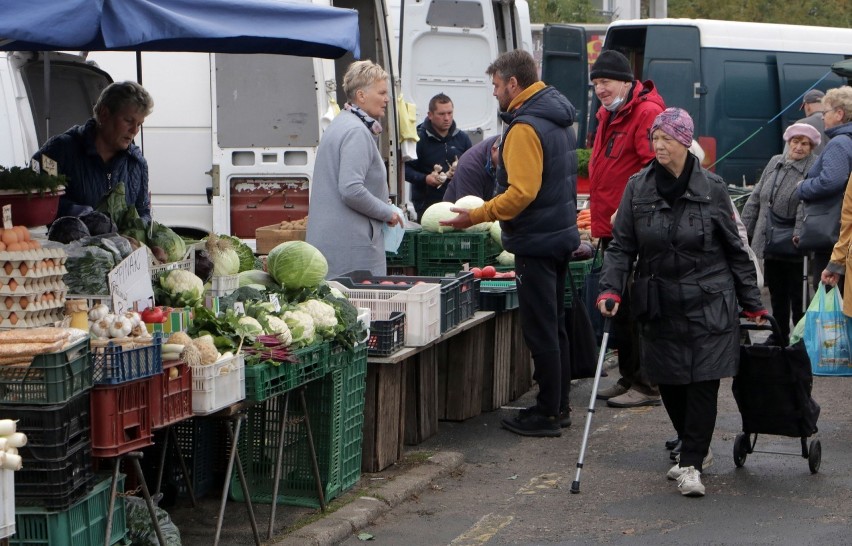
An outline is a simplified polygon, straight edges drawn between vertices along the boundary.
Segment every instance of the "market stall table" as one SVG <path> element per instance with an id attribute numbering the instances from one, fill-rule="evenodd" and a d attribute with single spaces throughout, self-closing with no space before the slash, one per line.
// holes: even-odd
<path id="1" fill-rule="evenodd" d="M 402 458 L 403 445 L 416 445 L 437 433 L 439 420 L 465 420 L 485 411 L 493 411 L 526 393 L 532 385 L 531 356 L 522 336 L 518 309 L 505 311 L 479 311 L 472 318 L 428 344 L 420 347 L 406 347 L 386 357 L 369 357 L 363 434 L 362 471 L 378 472 Z"/>

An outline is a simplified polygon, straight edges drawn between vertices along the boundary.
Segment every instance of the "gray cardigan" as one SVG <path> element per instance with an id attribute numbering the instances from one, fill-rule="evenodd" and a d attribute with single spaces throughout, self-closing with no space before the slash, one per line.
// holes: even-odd
<path id="1" fill-rule="evenodd" d="M 351 112 L 344 110 L 332 121 L 323 134 L 317 153 L 311 186 L 306 241 L 320 250 L 329 263 L 328 279 L 355 270 L 369 270 L 375 275 L 386 275 L 386 265 L 382 225 L 393 218 L 394 209 L 388 202 L 389 194 L 386 169 L 371 131 Z"/>

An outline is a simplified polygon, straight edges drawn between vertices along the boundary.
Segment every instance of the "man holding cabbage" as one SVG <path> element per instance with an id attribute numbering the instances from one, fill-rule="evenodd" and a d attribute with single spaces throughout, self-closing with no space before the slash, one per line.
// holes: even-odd
<path id="1" fill-rule="evenodd" d="M 514 254 L 522 330 L 535 365 L 534 377 L 539 387 L 536 405 L 503 419 L 503 427 L 515 433 L 527 436 L 561 436 L 561 428 L 569 426 L 570 354 L 564 307 L 565 280 L 571 254 L 580 244 L 576 220 L 576 155 L 571 153 L 576 147 L 576 137 L 570 128 L 575 118 L 575 109 L 568 100 L 555 89 L 539 81 L 535 61 L 529 53 L 517 50 L 502 54 L 487 68 L 501 112 L 500 116 L 507 126 L 503 134 L 497 178 L 498 194 L 482 206 L 469 211 L 454 207 L 459 216 L 441 223 L 462 229 L 485 221 L 501 221 L 503 248 Z"/>

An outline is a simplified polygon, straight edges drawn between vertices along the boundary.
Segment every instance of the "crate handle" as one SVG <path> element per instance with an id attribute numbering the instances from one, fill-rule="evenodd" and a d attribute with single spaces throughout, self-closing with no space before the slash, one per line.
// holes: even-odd
<path id="1" fill-rule="evenodd" d="M 367 343 L 370 337 L 370 328 L 367 328 L 366 331 L 364 339 L 361 340 L 356 343 L 356 345 L 361 344 Z"/>

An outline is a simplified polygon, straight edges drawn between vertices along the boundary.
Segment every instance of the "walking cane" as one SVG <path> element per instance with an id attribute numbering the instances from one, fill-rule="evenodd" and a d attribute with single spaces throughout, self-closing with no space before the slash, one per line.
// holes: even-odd
<path id="1" fill-rule="evenodd" d="M 610 332 L 611 316 L 604 319 L 602 342 L 599 353 L 596 371 L 593 383 L 591 395 L 585 423 L 585 427 L 577 465 L 575 480 L 572 482 L 570 490 L 572 494 L 580 493 L 580 477 L 584 462 L 584 458 L 591 424 L 592 416 L 595 411 L 595 402 L 608 342 Z M 615 303 L 614 299 L 606 299 L 605 306 L 607 310 L 613 310 Z"/>

